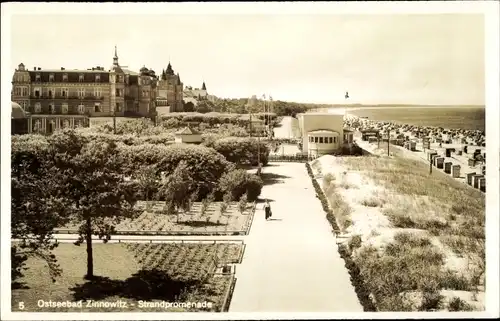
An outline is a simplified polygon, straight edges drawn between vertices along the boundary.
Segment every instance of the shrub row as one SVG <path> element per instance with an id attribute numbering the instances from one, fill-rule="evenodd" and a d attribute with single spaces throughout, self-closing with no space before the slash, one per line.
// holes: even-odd
<path id="1" fill-rule="evenodd" d="M 147 187 L 141 187 L 151 195 L 156 194 L 161 177 L 170 176 L 181 162 L 185 163 L 195 186 L 193 191 L 198 201 L 210 194 L 218 192 L 218 194 L 231 192 L 235 198 L 239 198 L 242 194 L 247 193 L 251 202 L 259 196 L 263 183 L 254 174 L 231 173 L 237 169 L 235 165 L 225 159 L 225 157 L 212 148 L 201 145 L 177 144 L 168 145 L 154 144 L 127 145 L 115 140 L 121 135 L 96 135 L 92 136 L 82 135 L 77 131 L 71 130 L 65 130 L 48 137 L 36 135 L 12 136 L 12 164 L 13 168 L 20 162 L 32 164 L 35 168 L 37 163 L 50 162 L 56 145 L 58 149 L 66 151 L 69 158 L 80 153 L 81 146 L 97 142 L 116 143 L 117 150 L 116 161 L 120 167 L 121 174 L 134 179 L 145 175 L 143 170 L 146 168 L 150 169 Z M 226 182 L 228 174 L 231 178 L 231 191 L 228 186 L 220 188 L 221 182 Z"/>
<path id="2" fill-rule="evenodd" d="M 351 281 L 354 287 L 361 304 L 366 312 L 372 312 L 377 310 L 366 288 L 365 282 L 360 274 L 359 268 L 353 260 L 348 246 L 344 245 L 339 245 L 338 249 L 341 256 L 345 260 L 345 265 L 348 270 L 351 277 Z M 315 179 L 312 169 L 309 163 L 306 163 L 306 168 L 310 177 L 316 193 L 316 197 L 320 200 L 326 215 L 327 219 L 331 225 L 335 234 L 340 232 L 339 226 L 337 224 L 335 216 L 328 203 L 328 201 L 323 191 Z"/>
<path id="3" fill-rule="evenodd" d="M 258 142 L 255 138 L 245 137 L 233 137 L 236 136 L 245 136 L 242 128 L 230 125 L 221 125 L 220 130 L 215 128 L 208 130 L 208 132 L 202 134 L 202 145 L 212 148 L 221 154 L 229 161 L 236 164 L 247 164 L 258 165 L 257 160 Z M 116 143 L 121 143 L 128 146 L 159 145 L 165 147 L 165 145 L 170 145 L 174 143 L 174 131 L 166 131 L 160 135 L 142 136 L 131 134 L 114 135 L 109 133 L 89 130 L 90 129 L 83 129 L 78 131 L 84 136 L 93 141 L 113 141 Z M 260 156 L 262 165 L 267 165 L 270 151 L 267 142 L 260 141 Z"/>
<path id="4" fill-rule="evenodd" d="M 264 142 L 259 142 L 257 139 L 249 137 L 227 137 L 213 141 L 205 141 L 204 145 L 214 149 L 221 154 L 230 162 L 237 164 L 245 164 L 258 165 L 258 156 L 260 153 L 260 161 L 263 165 L 267 165 L 270 151 L 268 145 Z"/>
<path id="5" fill-rule="evenodd" d="M 309 175 L 312 181 L 312 183 L 316 193 L 316 196 L 320 201 L 322 205 L 324 212 L 325 210 L 327 220 L 329 221 L 333 229 L 334 233 L 340 233 L 340 229 L 337 223 L 334 215 L 333 212 L 328 203 L 328 201 L 323 191 L 319 185 L 314 177 L 314 175 L 311 167 L 309 163 L 306 163 L 306 168 Z"/>
<path id="6" fill-rule="evenodd" d="M 219 124 L 232 124 L 237 125 L 242 127 L 246 127 L 249 123 L 249 119 L 242 118 L 240 114 L 233 114 L 209 113 L 204 114 L 202 113 L 190 112 L 184 113 L 171 113 L 160 117 L 160 125 L 167 127 L 171 127 L 176 123 L 177 127 L 185 125 L 192 124 L 206 123 L 212 126 Z"/>

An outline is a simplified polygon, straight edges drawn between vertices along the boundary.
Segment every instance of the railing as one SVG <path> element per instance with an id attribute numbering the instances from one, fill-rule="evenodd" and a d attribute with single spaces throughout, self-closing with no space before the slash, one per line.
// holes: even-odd
<path id="1" fill-rule="evenodd" d="M 164 239 L 142 238 L 130 238 L 118 237 L 113 235 L 110 240 L 107 241 L 107 243 L 141 243 L 160 244 L 164 243 L 187 244 L 191 244 L 195 243 L 200 244 L 238 244 L 242 245 L 242 249 L 240 253 L 238 258 L 238 262 L 230 264 L 241 264 L 246 246 L 243 240 L 239 239 Z M 53 238 L 50 242 L 72 241 L 76 241 L 78 238 L 70 238 L 59 237 Z M 93 242 L 96 241 L 104 241 L 96 237 L 92 237 Z M 13 242 L 20 242 L 20 239 L 12 239 Z"/>
<path id="2" fill-rule="evenodd" d="M 316 156 L 308 155 L 269 155 L 268 157 L 268 161 L 271 162 L 300 162 L 300 163 L 304 162 L 308 162 L 313 160 L 317 158 Z"/>
<path id="3" fill-rule="evenodd" d="M 120 235 L 143 236 L 229 236 L 231 235 L 236 236 L 240 236 L 248 234 L 246 230 L 236 230 L 214 231 L 185 231 L 181 230 L 161 231 L 134 230 L 116 230 L 113 235 Z M 53 231 L 54 234 L 78 234 L 78 229 L 76 228 L 71 229 L 65 228 L 58 228 Z"/>

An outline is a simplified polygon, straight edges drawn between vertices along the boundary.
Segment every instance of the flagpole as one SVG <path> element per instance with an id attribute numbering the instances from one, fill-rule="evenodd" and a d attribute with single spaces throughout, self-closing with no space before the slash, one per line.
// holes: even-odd
<path id="1" fill-rule="evenodd" d="M 258 166 L 257 173 L 260 177 L 261 172 L 261 168 L 260 151 L 260 138 L 261 134 L 259 133 L 258 132 L 257 139 L 258 143 L 257 150 L 258 156 L 257 154 Z M 263 95 L 264 103 L 264 111 L 266 107 L 265 95 Z"/>

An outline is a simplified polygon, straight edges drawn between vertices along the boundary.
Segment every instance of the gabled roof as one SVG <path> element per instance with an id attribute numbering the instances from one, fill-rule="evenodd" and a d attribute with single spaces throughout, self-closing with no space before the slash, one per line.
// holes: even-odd
<path id="1" fill-rule="evenodd" d="M 189 127 L 186 127 L 180 130 L 175 133 L 177 135 L 198 135 L 201 133 L 196 130 Z"/>

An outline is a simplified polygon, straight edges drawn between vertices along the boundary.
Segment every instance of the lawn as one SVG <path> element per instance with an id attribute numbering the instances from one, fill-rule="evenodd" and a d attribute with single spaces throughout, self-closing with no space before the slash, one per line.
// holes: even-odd
<path id="1" fill-rule="evenodd" d="M 19 311 L 19 303 L 24 302 L 24 311 L 37 312 L 181 312 L 209 311 L 217 312 L 227 305 L 226 301 L 233 279 L 231 275 L 219 273 L 217 267 L 224 264 L 239 263 L 242 257 L 243 243 L 128 243 L 94 244 L 94 271 L 97 280 L 89 281 L 82 279 L 86 272 L 86 247 L 62 242 L 54 251 L 63 272 L 54 284 L 51 280 L 48 269 L 42 260 L 31 257 L 28 262 L 28 269 L 21 281 L 21 288 L 12 290 L 12 311 Z M 140 307 L 140 300 L 147 302 L 181 302 L 210 303 L 212 308 L 176 308 L 152 307 L 148 308 Z M 43 308 L 37 306 L 38 300 L 64 302 L 68 301 L 75 302 L 83 299 L 83 308 Z M 86 307 L 88 300 L 101 304 L 105 302 L 111 303 L 119 300 L 126 303 L 128 307 Z"/>
<path id="2" fill-rule="evenodd" d="M 330 202 L 340 228 L 350 236 L 349 248 L 379 311 L 452 310 L 484 310 L 485 230 L 485 196 L 479 191 L 471 188 L 438 171 L 429 174 L 428 165 L 417 160 L 411 160 L 400 157 L 338 157 L 324 156 L 311 164 L 314 173 L 321 174 L 320 184 Z"/>
<path id="3" fill-rule="evenodd" d="M 194 203 L 189 212 L 180 212 L 178 215 L 174 214 L 167 214 L 164 208 L 166 202 L 145 202 L 141 201 L 136 205 L 139 210 L 144 212 L 138 217 L 132 220 L 128 219 L 121 221 L 116 227 L 116 234 L 165 235 L 236 235 L 247 234 L 251 224 L 254 211 L 254 205 L 248 204 L 246 209 L 241 213 L 237 203 L 231 203 L 223 215 L 220 211 L 220 203 L 212 203 L 203 214 L 202 203 Z M 78 229 L 76 225 L 70 224 L 62 228 L 56 229 L 56 233 L 76 233 Z"/>

